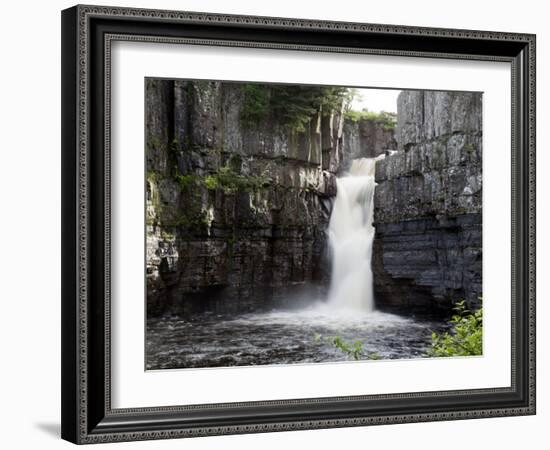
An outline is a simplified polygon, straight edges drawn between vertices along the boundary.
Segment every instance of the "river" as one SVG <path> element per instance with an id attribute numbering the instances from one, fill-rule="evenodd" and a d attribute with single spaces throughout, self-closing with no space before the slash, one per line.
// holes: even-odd
<path id="1" fill-rule="evenodd" d="M 408 317 L 376 311 L 363 314 L 339 315 L 322 303 L 308 308 L 296 311 L 285 310 L 229 316 L 218 315 L 213 313 L 202 313 L 190 319 L 174 316 L 148 319 L 146 369 L 162 369 L 307 363 L 350 361 L 350 357 L 326 339 L 338 335 L 348 342 L 362 341 L 364 354 L 376 353 L 380 359 L 422 358 L 431 344 L 431 331 L 444 331 L 447 325 L 440 320 Z M 368 359 L 367 355 L 360 359 Z"/>

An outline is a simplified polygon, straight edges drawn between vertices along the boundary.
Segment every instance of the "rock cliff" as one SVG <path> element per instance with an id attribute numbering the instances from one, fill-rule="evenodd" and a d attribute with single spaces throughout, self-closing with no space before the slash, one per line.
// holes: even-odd
<path id="1" fill-rule="evenodd" d="M 373 248 L 374 291 L 379 306 L 440 306 L 446 310 L 454 301 L 464 298 L 476 305 L 481 294 L 482 222 L 481 206 L 482 196 L 482 110 L 481 93 L 403 91 L 398 98 L 397 123 L 395 137 L 399 150 L 378 162 L 376 167 L 375 216 L 376 233 Z"/>
<path id="2" fill-rule="evenodd" d="M 376 233 L 373 248 L 374 291 L 378 306 L 446 308 L 462 297 L 476 304 L 481 293 L 481 209 L 482 115 L 481 94 L 442 92 L 404 91 L 399 95 L 396 127 L 365 116 L 346 117 L 340 108 L 310 111 L 308 119 L 295 126 L 273 114 L 251 116 L 243 83 L 162 80 L 148 79 L 146 83 L 146 168 L 147 296 L 148 314 L 179 313 L 188 314 L 197 310 L 240 311 L 271 307 L 303 299 L 322 298 L 328 286 L 330 269 L 326 231 L 336 190 L 335 178 L 347 170 L 354 158 L 387 155 L 377 163 L 374 213 Z"/>
<path id="3" fill-rule="evenodd" d="M 168 312 L 187 313 L 204 308 L 227 311 L 253 309 L 298 298 L 301 292 L 315 292 L 323 289 L 328 281 L 329 263 L 327 257 L 326 230 L 335 189 L 335 176 L 342 158 L 343 118 L 338 111 L 323 115 L 319 111 L 296 130 L 269 114 L 255 123 L 244 121 L 245 96 L 242 84 L 233 83 L 176 81 L 150 79 L 146 81 L 147 211 L 147 294 L 149 315 Z"/>

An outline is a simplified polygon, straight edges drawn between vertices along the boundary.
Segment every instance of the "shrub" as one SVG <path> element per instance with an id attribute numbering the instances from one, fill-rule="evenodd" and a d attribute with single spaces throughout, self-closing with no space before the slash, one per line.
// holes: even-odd
<path id="1" fill-rule="evenodd" d="M 470 356 L 482 354 L 482 342 L 483 312 L 481 307 L 474 312 L 468 310 L 464 300 L 457 303 L 454 308 L 455 313 L 451 319 L 451 327 L 450 331 L 443 333 L 432 332 L 432 341 L 431 348 L 427 351 L 427 356 L 437 357 L 454 356 Z"/>
<path id="2" fill-rule="evenodd" d="M 380 359 L 380 355 L 375 352 L 368 352 L 364 349 L 364 345 L 362 341 L 358 340 L 351 342 L 346 341 L 340 335 L 323 337 L 321 334 L 315 334 L 315 342 L 325 342 L 333 346 L 341 351 L 354 360 L 368 359 L 375 360 Z"/>

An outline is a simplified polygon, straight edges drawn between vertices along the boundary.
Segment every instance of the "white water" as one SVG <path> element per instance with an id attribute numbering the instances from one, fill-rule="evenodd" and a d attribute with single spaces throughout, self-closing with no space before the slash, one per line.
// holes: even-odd
<path id="1" fill-rule="evenodd" d="M 373 201 L 375 185 L 374 175 L 375 163 L 375 158 L 362 158 L 353 161 L 349 173 L 345 176 L 337 179 L 337 194 L 329 224 L 329 241 L 332 257 L 332 273 L 329 293 L 328 304 L 339 311 L 366 312 L 374 310 L 371 263 L 372 247 L 374 235 L 373 218 Z"/>

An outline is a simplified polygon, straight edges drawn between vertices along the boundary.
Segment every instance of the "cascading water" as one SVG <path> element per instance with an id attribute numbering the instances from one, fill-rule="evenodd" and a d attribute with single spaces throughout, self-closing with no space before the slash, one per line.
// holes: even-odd
<path id="1" fill-rule="evenodd" d="M 446 324 L 374 311 L 371 264 L 372 245 L 374 236 L 373 217 L 374 176 L 375 158 L 354 160 L 348 175 L 337 179 L 337 194 L 329 224 L 329 244 L 332 255 L 332 275 L 328 301 L 316 300 L 304 308 L 295 308 L 238 314 L 220 314 L 214 311 L 195 314 L 191 320 L 171 315 L 147 318 L 147 369 L 162 369 L 237 366 L 345 361 L 349 360 L 349 356 L 330 342 L 321 339 L 317 340 L 314 336 L 338 336 L 349 342 L 362 342 L 365 354 L 374 353 L 385 359 L 422 357 L 431 344 L 431 331 L 443 332 L 448 329 Z"/>
<path id="2" fill-rule="evenodd" d="M 360 311 L 367 312 L 374 310 L 371 263 L 372 247 L 374 235 L 373 218 L 373 201 L 375 185 L 374 173 L 376 158 L 361 158 L 353 161 L 349 173 L 345 176 L 337 179 L 337 194 L 329 224 L 329 241 L 332 257 L 332 273 L 328 301 L 329 305 L 341 311 Z"/>

